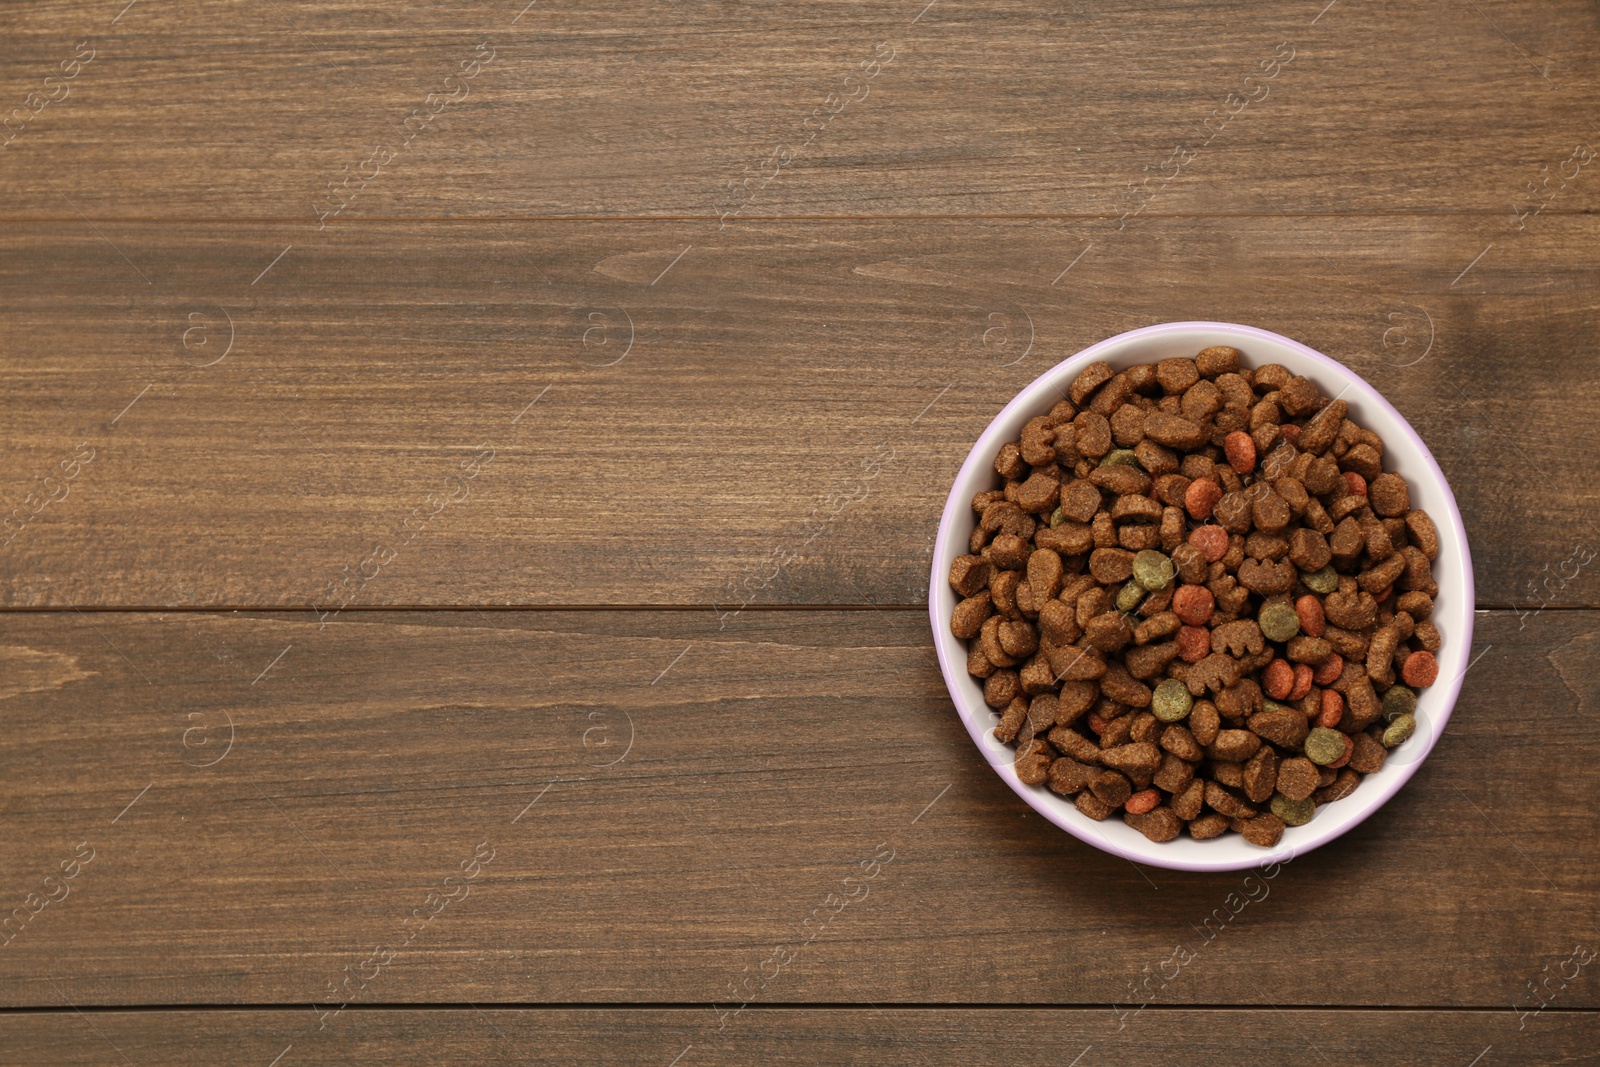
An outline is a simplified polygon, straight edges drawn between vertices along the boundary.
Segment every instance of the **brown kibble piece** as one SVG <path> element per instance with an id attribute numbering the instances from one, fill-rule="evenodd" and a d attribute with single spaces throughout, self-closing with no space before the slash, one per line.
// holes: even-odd
<path id="1" fill-rule="evenodd" d="M 1020 679 L 1016 671 L 1002 668 L 986 679 L 984 689 L 985 701 L 990 707 L 998 709 L 1009 704 L 1021 695 Z"/>
<path id="2" fill-rule="evenodd" d="M 1243 800 L 1215 782 L 1206 782 L 1205 787 L 1205 802 L 1207 806 L 1224 815 L 1235 818 L 1249 818 L 1256 815 L 1256 810 Z"/>
<path id="3" fill-rule="evenodd" d="M 1060 494 L 1060 506 L 1063 517 L 1087 524 L 1102 506 L 1102 494 L 1097 486 L 1086 480 L 1076 480 L 1061 488 Z"/>
<path id="4" fill-rule="evenodd" d="M 997 636 L 1000 647 L 1007 656 L 1020 660 L 1032 655 L 1038 649 L 1038 635 L 1032 623 L 1019 620 L 1015 621 L 1008 620 L 998 623 Z"/>
<path id="5" fill-rule="evenodd" d="M 1313 794 L 1313 798 L 1319 807 L 1345 798 L 1355 791 L 1361 780 L 1360 775 L 1346 766 L 1337 772 L 1337 777 L 1333 784 L 1322 788 Z"/>
<path id="6" fill-rule="evenodd" d="M 1095 776 L 1099 771 L 1097 767 L 1083 763 L 1069 756 L 1063 756 L 1051 762 L 1048 771 L 1048 785 L 1051 790 L 1065 796 L 1074 795 L 1089 787 Z"/>
<path id="7" fill-rule="evenodd" d="M 987 588 L 994 569 L 990 562 L 975 555 L 963 555 L 958 557 L 953 565 L 949 579 L 952 587 L 959 595 L 965 598 L 974 596 Z"/>
<path id="8" fill-rule="evenodd" d="M 1213 379 L 1223 374 L 1237 372 L 1240 365 L 1240 351 L 1229 346 L 1213 346 L 1200 351 L 1195 358 L 1196 369 L 1201 376 Z"/>
<path id="9" fill-rule="evenodd" d="M 1188 728 L 1180 724 L 1174 724 L 1166 727 L 1162 733 L 1159 743 L 1160 747 L 1183 760 L 1196 762 L 1203 758 L 1202 747 Z"/>
<path id="10" fill-rule="evenodd" d="M 1264 804 L 1270 799 L 1276 788 L 1278 761 L 1276 754 L 1270 746 L 1264 745 L 1246 762 L 1243 772 L 1243 786 L 1248 800 L 1255 804 Z"/>
<path id="11" fill-rule="evenodd" d="M 1083 411 L 1076 416 L 1073 424 L 1076 432 L 1076 448 L 1082 455 L 1091 459 L 1097 459 L 1111 450 L 1113 443 L 1109 422 L 1103 415 L 1093 411 Z"/>
<path id="12" fill-rule="evenodd" d="M 1101 583 L 1109 585 L 1125 582 L 1131 577 L 1134 552 L 1119 548 L 1104 547 L 1096 549 L 1089 557 L 1089 572 Z"/>
<path id="13" fill-rule="evenodd" d="M 1108 363 L 1102 361 L 1092 363 L 1081 372 L 1069 388 L 1068 395 L 1073 404 L 1081 407 L 1089 396 L 1113 377 L 1115 373 Z"/>
<path id="14" fill-rule="evenodd" d="M 1152 783 L 1169 794 L 1176 794 L 1186 787 L 1194 777 L 1194 765 L 1170 753 L 1165 753 L 1158 769 L 1152 778 Z"/>
<path id="15" fill-rule="evenodd" d="M 1199 816 L 1189 823 L 1189 831 L 1192 837 L 1197 840 L 1205 840 L 1218 837 L 1229 828 L 1229 818 L 1216 812 L 1209 812 Z"/>
<path id="16" fill-rule="evenodd" d="M 1116 809 L 1099 800 L 1092 792 L 1085 790 L 1076 795 L 1074 803 L 1078 810 L 1095 821 L 1102 821 L 1111 815 Z"/>
<path id="17" fill-rule="evenodd" d="M 1199 425 L 1179 415 L 1170 415 L 1159 411 L 1148 414 L 1144 426 L 1144 435 L 1158 444 L 1176 449 L 1191 450 L 1205 444 L 1205 434 Z"/>
<path id="18" fill-rule="evenodd" d="M 1265 740 L 1280 747 L 1293 750 L 1298 749 L 1305 740 L 1309 727 L 1304 715 L 1292 709 L 1279 705 L 1254 714 L 1248 721 L 1249 728 Z"/>
<path id="19" fill-rule="evenodd" d="M 985 591 L 969 597 L 959 603 L 952 614 L 951 625 L 952 634 L 959 639 L 970 639 L 978 636 L 985 621 L 990 617 L 992 610 L 991 594 Z"/>
<path id="20" fill-rule="evenodd" d="M 1027 512 L 1047 514 L 1057 506 L 1059 491 L 1059 480 L 1054 476 L 1036 469 L 1016 490 L 1016 504 Z"/>
<path id="21" fill-rule="evenodd" d="M 1074 645 L 1050 650 L 1048 660 L 1057 678 L 1067 681 L 1078 681 L 1098 679 L 1106 673 L 1107 665 L 1103 653 L 1091 646 Z"/>
<path id="22" fill-rule="evenodd" d="M 1363 732 L 1352 735 L 1353 748 L 1348 766 L 1352 770 L 1362 774 L 1376 773 L 1382 766 L 1389 752 L 1381 742 Z"/>
<path id="23" fill-rule="evenodd" d="M 1089 787 L 1096 797 L 1113 808 L 1120 807 L 1129 799 L 1133 792 L 1131 783 L 1126 776 L 1113 770 L 1100 769 L 1092 778 Z"/>
<path id="24" fill-rule="evenodd" d="M 1269 848 L 1275 846 L 1280 841 L 1285 828 L 1284 822 L 1273 814 L 1263 814 L 1246 820 L 1240 830 L 1241 834 L 1252 844 L 1260 847 Z"/>
<path id="25" fill-rule="evenodd" d="M 1316 454 L 1320 454 L 1333 444 L 1348 411 L 1348 403 L 1342 400 L 1334 400 L 1312 417 L 1302 428 L 1297 446 L 1301 451 Z"/>
<path id="26" fill-rule="evenodd" d="M 1154 744 L 1147 742 L 1135 742 L 1108 749 L 1102 752 L 1101 761 L 1107 767 L 1121 771 L 1136 779 L 1152 777 L 1160 767 L 1162 756 L 1161 750 Z"/>
<path id="27" fill-rule="evenodd" d="M 1193 820 L 1201 814 L 1204 798 L 1204 782 L 1199 779 L 1192 779 L 1186 787 L 1172 798 L 1171 806 L 1175 814 L 1185 821 Z"/>
<path id="28" fill-rule="evenodd" d="M 1210 758 L 1234 762 L 1246 760 L 1261 747 L 1261 738 L 1248 730 L 1238 729 L 1222 729 L 1218 734 L 1214 742 L 1206 747 L 1206 753 Z"/>
<path id="29" fill-rule="evenodd" d="M 1159 843 L 1170 841 L 1176 838 L 1182 829 L 1182 823 L 1170 807 L 1161 806 L 1141 814 L 1130 812 L 1124 814 L 1125 823 L 1145 835 L 1149 840 Z"/>
<path id="30" fill-rule="evenodd" d="M 1413 542 L 1423 553 L 1429 561 L 1435 560 L 1438 554 L 1439 542 L 1437 531 L 1430 517 L 1423 510 L 1414 508 L 1405 515 L 1406 526 Z"/>
<path id="31" fill-rule="evenodd" d="M 1290 537 L 1289 559 L 1300 570 L 1307 573 L 1318 571 L 1329 563 L 1334 555 L 1327 540 L 1322 534 L 1313 529 L 1303 527 L 1294 532 Z"/>
<path id="32" fill-rule="evenodd" d="M 1008 704 L 994 729 L 994 736 L 1004 743 L 1009 743 L 1015 739 L 1026 720 L 1029 705 L 1025 699 L 1019 696 Z"/>
<path id="33" fill-rule="evenodd" d="M 1306 758 L 1298 756 L 1282 760 L 1279 765 L 1276 786 L 1277 791 L 1292 800 L 1298 801 L 1308 799 L 1319 786 L 1319 774 L 1317 766 Z"/>
<path id="34" fill-rule="evenodd" d="M 1190 730 L 1199 744 L 1205 746 L 1214 743 L 1220 730 L 1220 717 L 1213 702 L 1199 699 L 1193 706 L 1187 721 Z"/>
<path id="35" fill-rule="evenodd" d="M 1027 575 L 1035 600 L 1041 604 L 1055 597 L 1061 589 L 1065 572 L 1061 555 L 1048 549 L 1037 549 L 1030 554 L 1027 561 Z"/>
<path id="36" fill-rule="evenodd" d="M 1049 753 L 1049 747 L 1043 740 L 1031 739 L 1018 745 L 1014 766 L 1020 780 L 1030 786 L 1043 784 L 1046 780 L 1052 759 Z"/>
<path id="37" fill-rule="evenodd" d="M 1409 491 L 1404 479 L 1393 473 L 1381 473 L 1369 481 L 1368 497 L 1375 514 L 1384 517 L 1402 516 L 1411 509 Z"/>

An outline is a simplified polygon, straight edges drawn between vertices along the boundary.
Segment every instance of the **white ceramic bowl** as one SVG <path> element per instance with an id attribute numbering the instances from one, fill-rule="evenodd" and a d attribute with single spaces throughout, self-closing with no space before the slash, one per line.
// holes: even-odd
<path id="1" fill-rule="evenodd" d="M 941 670 L 963 723 L 991 767 L 1036 811 L 1088 844 L 1139 863 L 1180 870 L 1227 871 L 1283 861 L 1335 839 L 1379 808 L 1405 784 L 1432 748 L 1451 713 L 1469 662 L 1473 623 L 1474 589 L 1467 541 L 1453 494 L 1433 457 L 1411 426 L 1373 387 L 1343 365 L 1289 338 L 1253 327 L 1215 322 L 1177 322 L 1144 327 L 1101 341 L 1047 371 L 1016 396 L 987 427 L 963 465 L 952 488 L 938 530 L 930 582 L 930 617 Z M 1326 396 L 1347 400 L 1350 420 L 1377 433 L 1385 443 L 1385 468 L 1406 478 L 1413 506 L 1426 510 L 1438 529 L 1440 548 L 1433 572 L 1439 587 L 1433 618 L 1442 635 L 1438 682 L 1419 693 L 1416 733 L 1349 797 L 1319 808 L 1310 823 L 1288 829 L 1272 850 L 1253 846 L 1236 833 L 1200 842 L 1184 834 L 1172 842 L 1155 844 L 1114 816 L 1096 823 L 1047 787 L 1022 785 L 1013 767 L 1013 748 L 994 739 L 995 713 L 984 703 L 980 681 L 966 673 L 966 643 L 952 635 L 948 621 L 957 599 L 947 579 L 954 559 L 964 553 L 976 520 L 970 501 L 979 492 L 999 486 L 992 460 L 1003 443 L 1017 439 L 1026 420 L 1049 411 L 1084 367 L 1101 360 L 1118 369 L 1171 357 L 1191 356 L 1214 344 L 1239 348 L 1248 367 L 1277 363 L 1312 380 Z"/>

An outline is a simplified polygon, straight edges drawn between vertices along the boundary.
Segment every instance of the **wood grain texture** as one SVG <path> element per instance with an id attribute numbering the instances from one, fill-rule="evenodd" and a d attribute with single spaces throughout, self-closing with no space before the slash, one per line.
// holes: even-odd
<path id="1" fill-rule="evenodd" d="M 1118 1032 L 1116 1017 L 1105 1009 L 1005 1010 L 883 1008 L 799 1010 L 751 1009 L 722 1034 L 711 1009 L 473 1009 L 362 1011 L 319 1033 L 311 1012 L 259 1011 L 58 1012 L 44 1015 L 0 1015 L 0 1065 L 80 1067 L 134 1063 L 194 1064 L 228 1062 L 294 1067 L 308 1063 L 385 1063 L 401 1067 L 456 1062 L 495 1067 L 514 1064 L 646 1065 L 696 1067 L 718 1064 L 831 1064 L 885 1067 L 948 1062 L 1062 1067 L 1081 1055 L 1081 1064 L 1135 1063 L 1158 1067 L 1272 1067 L 1293 1062 L 1392 1064 L 1410 1067 L 1461 1067 L 1481 1055 L 1483 1062 L 1565 1064 L 1589 1063 L 1599 1028 L 1594 1013 L 1547 1013 L 1519 1032 L 1514 1012 L 1504 1011 L 1149 1010 Z"/>
<path id="2" fill-rule="evenodd" d="M 721 631 L 705 612 L 348 612 L 319 629 L 313 615 L 7 613 L 3 644 L 69 661 L 60 683 L 3 701 L 0 883 L 9 913 L 84 842 L 93 859 L 0 949 L 0 1003 L 11 1006 L 356 1002 L 403 1003 L 846 1003 L 1448 1006 L 1532 1010 L 1527 983 L 1554 973 L 1576 946 L 1599 947 L 1600 843 L 1593 832 L 1591 769 L 1600 758 L 1600 616 L 1588 611 L 1480 615 L 1477 663 L 1434 754 L 1396 799 L 1347 836 L 1259 879 L 1146 870 L 1088 847 L 1042 821 L 989 771 L 953 714 L 917 611 L 745 612 Z M 1600 987 L 1587 969 L 1558 992 L 1557 1008 L 1600 1007 Z M 465 889 L 454 883 L 481 843 L 494 854 Z"/>
<path id="3" fill-rule="evenodd" d="M 1592 173 L 1543 185 L 1577 146 L 1595 141 L 1600 85 L 1596 11 L 1580 0 L 1386 5 L 1310 2 L 1052 5 L 913 0 L 877 5 L 819 0 L 773 8 L 696 0 L 638 7 L 556 0 L 389 5 L 278 0 L 267 4 L 178 2 L 14 5 L 0 16 L 0 107 L 19 110 L 0 165 L 5 214 L 15 217 L 311 218 L 330 181 L 366 174 L 347 216 L 716 216 L 735 205 L 727 186 L 756 176 L 748 215 L 1084 215 L 1305 212 L 1475 211 L 1511 215 L 1532 184 L 1558 194 L 1550 210 L 1593 210 L 1600 198 Z M 482 42 L 494 57 L 467 86 L 445 82 Z M 83 40 L 94 57 L 72 80 L 45 85 Z M 401 125 L 415 109 L 438 107 L 437 117 L 406 144 Z M 886 54 L 894 58 L 867 82 L 845 80 Z M 382 166 L 360 166 L 378 144 L 394 149 Z M 1262 66 L 1292 56 L 1272 78 Z"/>
<path id="4" fill-rule="evenodd" d="M 1037 222 L 886 220 L 711 225 L 697 222 L 382 224 L 316 230 L 290 225 L 19 223 L 1 234 L 0 437 L 5 453 L 0 599 L 6 606 L 256 607 L 460 605 L 913 604 L 926 598 L 928 551 L 952 476 L 988 420 L 1030 379 L 1082 347 L 1130 327 L 1190 317 L 1249 322 L 1294 336 L 1353 366 L 1394 401 L 1436 453 L 1465 514 L 1483 606 L 1586 606 L 1600 603 L 1591 574 L 1600 494 L 1591 475 L 1600 421 L 1579 414 L 1600 388 L 1597 220 L 1545 217 L 1507 238 L 1502 222 L 1471 218 L 1146 219 L 1117 234 Z"/>

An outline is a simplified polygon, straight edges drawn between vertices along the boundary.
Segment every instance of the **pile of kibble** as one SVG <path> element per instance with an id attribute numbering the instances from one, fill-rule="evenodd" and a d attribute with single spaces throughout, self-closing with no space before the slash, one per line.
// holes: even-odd
<path id="1" fill-rule="evenodd" d="M 994 460 L 1004 486 L 973 498 L 979 522 L 949 578 L 961 600 L 950 619 L 953 634 L 969 642 L 968 672 L 984 681 L 985 701 L 999 714 L 994 736 L 1015 746 L 1018 778 L 1073 798 L 1079 811 L 1098 821 L 1115 814 L 1154 841 L 1212 838 L 1232 829 L 1261 847 L 1311 819 L 1317 806 L 1346 797 L 1415 731 L 1416 690 L 1435 682 L 1441 636 L 1430 619 L 1437 587 L 1430 569 L 1439 547 L 1434 523 L 1411 502 L 1405 480 L 1383 469 L 1384 441 L 1346 418 L 1348 406 L 1277 364 L 1246 369 L 1232 347 L 1211 347 L 1195 355 L 1115 371 L 1103 361 L 1087 367 L 1049 414 L 1031 419 Z"/>

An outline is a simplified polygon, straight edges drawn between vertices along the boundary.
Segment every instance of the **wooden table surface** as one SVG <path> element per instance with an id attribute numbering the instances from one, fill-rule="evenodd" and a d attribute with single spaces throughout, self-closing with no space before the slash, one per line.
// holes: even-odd
<path id="1" fill-rule="evenodd" d="M 8 1064 L 1028 1064 L 1538 1064 L 1592 1062 L 1600 1032 L 1600 658 L 1596 454 L 1600 446 L 1600 11 L 1578 0 L 880 3 L 270 0 L 42 0 L 0 11 L 0 539 L 0 1060 Z M 1148 870 L 1092 849 L 1042 821 L 987 768 L 957 720 L 934 661 L 925 610 L 932 536 L 952 477 L 985 424 L 1025 382 L 1090 343 L 1138 325 L 1193 317 L 1251 323 L 1296 337 L 1348 364 L 1386 393 L 1438 456 L 1465 515 L 1477 571 L 1476 663 L 1434 755 L 1378 817 L 1269 877 Z"/>

